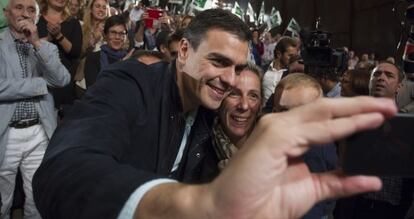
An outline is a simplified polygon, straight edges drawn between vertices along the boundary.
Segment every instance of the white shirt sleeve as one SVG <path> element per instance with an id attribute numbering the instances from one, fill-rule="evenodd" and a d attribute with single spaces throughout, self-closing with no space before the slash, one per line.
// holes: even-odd
<path id="1" fill-rule="evenodd" d="M 162 179 L 157 179 L 149 181 L 145 183 L 139 187 L 132 193 L 123 207 L 119 215 L 118 214 L 118 219 L 132 219 L 135 213 L 136 209 L 144 195 L 152 188 L 161 184 L 168 183 L 175 183 L 178 181 L 170 179 L 164 179 L 166 178 Z"/>

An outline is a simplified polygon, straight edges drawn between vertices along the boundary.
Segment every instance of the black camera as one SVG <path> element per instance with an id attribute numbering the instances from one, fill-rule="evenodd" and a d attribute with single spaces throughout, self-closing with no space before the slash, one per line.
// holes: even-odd
<path id="1" fill-rule="evenodd" d="M 328 77 L 328 78 L 341 76 L 340 75 L 347 69 L 348 65 L 348 54 L 342 49 L 333 49 L 330 47 L 331 37 L 332 33 L 320 30 L 310 31 L 303 30 L 300 34 L 301 39 L 302 43 L 301 48 L 301 54 L 305 68 L 305 72 L 314 75 L 321 77 Z"/>

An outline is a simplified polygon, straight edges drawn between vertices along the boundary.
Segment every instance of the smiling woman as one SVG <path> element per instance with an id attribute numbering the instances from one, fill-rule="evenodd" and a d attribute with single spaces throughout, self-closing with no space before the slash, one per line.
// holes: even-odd
<path id="1" fill-rule="evenodd" d="M 110 15 L 109 8 L 109 4 L 108 0 L 91 0 L 88 5 L 85 9 L 83 20 L 84 23 L 82 27 L 82 30 L 84 38 L 82 46 L 82 57 L 86 55 L 89 51 L 90 52 L 98 50 L 100 46 L 103 42 L 103 35 L 102 37 L 103 29 L 103 25 L 106 18 Z"/>
<path id="2" fill-rule="evenodd" d="M 213 126 L 213 131 L 214 135 L 213 140 L 213 145 L 219 160 L 218 165 L 218 169 L 223 169 L 227 164 L 229 160 L 245 141 L 254 127 L 260 112 L 262 97 L 261 86 L 262 76 L 262 72 L 256 65 L 249 63 L 240 73 L 236 80 L 235 86 L 227 97 L 223 101 Z"/>
<path id="3" fill-rule="evenodd" d="M 105 40 L 107 43 L 101 46 L 101 50 L 95 52 L 89 53 L 86 57 L 83 70 L 86 86 L 89 87 L 94 84 L 98 75 L 100 71 L 108 66 L 113 63 L 121 60 L 126 57 L 127 53 L 124 48 L 126 41 L 126 26 L 124 18 L 120 15 L 117 15 L 109 17 L 105 22 L 103 31 Z"/>

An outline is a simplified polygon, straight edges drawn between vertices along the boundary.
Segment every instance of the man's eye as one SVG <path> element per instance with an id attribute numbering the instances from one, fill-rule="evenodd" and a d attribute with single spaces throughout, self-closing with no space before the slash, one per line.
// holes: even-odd
<path id="1" fill-rule="evenodd" d="M 229 97 L 237 97 L 240 95 L 238 93 L 234 92 L 230 92 Z"/>
<path id="2" fill-rule="evenodd" d="M 217 67 L 225 67 L 227 66 L 227 62 L 224 62 L 226 61 L 219 59 L 215 59 L 217 60 L 213 60 L 213 65 Z"/>

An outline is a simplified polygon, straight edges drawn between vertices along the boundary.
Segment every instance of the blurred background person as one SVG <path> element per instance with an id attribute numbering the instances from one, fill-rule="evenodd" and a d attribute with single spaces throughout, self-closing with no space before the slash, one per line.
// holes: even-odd
<path id="1" fill-rule="evenodd" d="M 78 20 L 82 25 L 83 9 L 84 5 L 83 4 L 83 0 L 69 0 L 68 6 L 71 16 Z"/>
<path id="2" fill-rule="evenodd" d="M 276 44 L 276 42 L 274 41 L 272 36 L 270 32 L 266 32 L 264 36 L 263 47 L 262 64 L 262 66 L 261 66 L 263 70 L 267 70 L 268 67 L 273 60 L 274 58 L 274 51 Z"/>
<path id="3" fill-rule="evenodd" d="M 277 113 L 289 110 L 296 107 L 307 104 L 323 97 L 323 92 L 321 87 L 317 80 L 316 80 L 310 76 L 303 73 L 292 73 L 283 78 L 278 84 L 274 93 L 274 101 L 273 112 Z M 314 146 L 310 147 L 310 150 L 305 153 L 302 158 L 311 172 L 318 173 L 335 170 L 338 165 L 338 158 L 336 150 L 336 145 L 333 143 L 329 143 L 331 144 Z M 302 219 L 316 219 L 329 218 L 333 211 L 336 201 L 330 200 L 316 204 Z"/>
<path id="4" fill-rule="evenodd" d="M 398 107 L 400 110 L 400 112 L 406 113 L 410 113 L 410 114 L 414 113 L 414 73 L 405 73 L 405 76 L 402 82 L 402 86 L 397 95 L 397 99 L 396 100 Z"/>
<path id="5" fill-rule="evenodd" d="M 72 105 L 75 98 L 75 87 L 73 79 L 75 74 L 79 57 L 80 57 L 82 41 L 82 34 L 80 22 L 78 20 L 71 16 L 68 6 L 69 0 L 40 0 L 40 9 L 41 15 L 37 24 L 39 37 L 45 39 L 58 47 L 60 59 L 65 67 L 67 68 L 71 75 L 71 82 L 63 88 L 59 88 L 54 90 L 55 107 L 59 109 L 61 117 L 63 115 L 66 107 Z"/>
<path id="6" fill-rule="evenodd" d="M 349 70 L 355 69 L 356 66 L 359 61 L 359 60 L 358 56 L 356 56 L 354 51 L 352 50 L 351 49 L 348 53 L 348 69 L 351 69 Z"/>
<path id="7" fill-rule="evenodd" d="M 263 43 L 260 39 L 260 31 L 257 29 L 253 29 L 252 34 L 252 43 L 257 52 L 257 57 L 255 56 L 256 65 L 261 66 L 262 63 L 261 58 L 263 56 L 264 52 L 264 47 Z"/>
<path id="8" fill-rule="evenodd" d="M 103 43 L 103 28 L 105 20 L 109 15 L 109 2 L 106 0 L 90 0 L 90 1 L 84 12 L 82 31 L 83 35 L 82 53 L 82 57 L 86 56 L 88 52 L 98 51 Z"/>
<path id="9" fill-rule="evenodd" d="M 369 71 L 363 70 L 347 70 L 342 76 L 340 80 L 341 90 L 341 96 L 344 97 L 350 97 L 362 95 L 369 95 L 369 85 L 370 75 Z"/>
<path id="10" fill-rule="evenodd" d="M 270 64 L 268 69 L 264 75 L 263 82 L 263 89 L 264 95 L 263 106 L 273 93 L 277 84 L 281 79 L 283 75 L 287 70 L 290 63 L 290 59 L 297 56 L 299 52 L 298 47 L 298 42 L 294 38 L 288 37 L 282 37 L 276 45 L 274 52 L 274 61 Z"/>
<path id="11" fill-rule="evenodd" d="M 182 19 L 179 26 L 180 29 L 185 29 L 189 24 L 194 17 L 194 16 L 189 15 L 185 15 Z"/>

